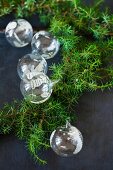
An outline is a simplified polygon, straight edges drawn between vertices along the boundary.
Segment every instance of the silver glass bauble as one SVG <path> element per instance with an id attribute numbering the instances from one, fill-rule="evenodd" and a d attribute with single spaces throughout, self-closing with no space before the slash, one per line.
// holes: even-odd
<path id="1" fill-rule="evenodd" d="M 31 42 L 33 35 L 33 30 L 31 24 L 27 21 L 23 19 L 16 19 L 18 20 L 14 20 L 10 22 L 9 23 L 6 28 L 5 32 L 6 38 L 11 45 L 15 47 L 23 47 L 27 45 Z"/>
<path id="2" fill-rule="evenodd" d="M 58 52 L 59 48 L 60 45 L 58 40 L 48 32 L 44 31 L 40 31 L 38 32 L 34 35 L 31 43 L 32 49 L 32 51 L 34 51 L 38 54 L 42 56 L 46 59 L 49 59 L 54 57 L 57 52 Z"/>
<path id="3" fill-rule="evenodd" d="M 54 131 L 52 133 L 50 139 L 50 144 L 54 152 L 61 156 L 66 157 L 74 155 L 78 153 L 82 149 L 83 143 L 83 138 L 81 133 L 77 128 L 73 126 L 68 122 L 66 125 L 67 126 L 63 126 L 58 128 Z"/>
<path id="4" fill-rule="evenodd" d="M 43 57 L 39 56 L 38 55 L 38 59 L 34 59 L 35 57 L 35 55 L 33 54 L 26 54 L 25 56 L 20 59 L 19 60 L 17 67 L 17 71 L 20 78 L 23 79 L 31 79 L 36 75 L 38 74 L 36 73 L 42 72 L 46 74 L 47 72 L 47 63 L 45 59 Z"/>
<path id="5" fill-rule="evenodd" d="M 57 82 L 53 82 L 49 79 L 48 75 L 47 77 L 44 73 L 38 73 L 36 76 L 35 74 L 33 78 L 29 80 L 25 79 L 21 81 L 20 85 L 20 89 L 25 99 L 29 100 L 32 104 L 33 103 L 39 104 L 44 102 L 47 100 L 48 100 L 52 93 L 53 87 L 53 85 Z"/>

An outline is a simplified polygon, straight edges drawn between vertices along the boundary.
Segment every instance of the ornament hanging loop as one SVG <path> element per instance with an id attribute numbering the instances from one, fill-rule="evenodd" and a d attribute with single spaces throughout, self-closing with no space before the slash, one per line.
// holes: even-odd
<path id="1" fill-rule="evenodd" d="M 70 118 L 69 117 L 66 121 L 66 128 L 70 128 L 71 126 L 70 122 Z"/>
<path id="2" fill-rule="evenodd" d="M 55 80 L 50 83 L 49 87 L 50 89 L 54 87 L 53 86 L 59 82 L 61 80 L 59 79 L 57 80 Z"/>

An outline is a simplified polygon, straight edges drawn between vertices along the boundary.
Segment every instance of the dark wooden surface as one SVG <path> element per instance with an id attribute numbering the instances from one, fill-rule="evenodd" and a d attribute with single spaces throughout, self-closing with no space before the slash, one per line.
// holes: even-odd
<path id="1" fill-rule="evenodd" d="M 51 149 L 47 151 L 43 151 L 40 153 L 42 157 L 46 158 L 48 160 L 48 164 L 45 166 L 41 166 L 35 163 L 27 150 L 25 146 L 25 141 L 21 141 L 16 138 L 13 134 L 4 136 L 0 134 L 0 170 L 113 170 L 113 90 L 107 90 L 103 92 L 97 91 L 92 93 L 88 92 L 81 97 L 78 105 L 75 112 L 78 114 L 78 120 L 77 124 L 75 124 L 82 133 L 84 138 L 84 145 L 82 151 L 77 155 L 73 157 L 69 158 L 63 158 L 56 155 Z M 22 97 L 19 88 L 20 79 L 19 78 L 16 70 L 18 59 L 22 57 L 25 54 L 30 52 L 31 50 L 30 46 L 25 47 L 20 49 L 21 48 L 15 48 L 10 46 L 6 40 L 4 35 L 2 32 L 0 35 L 0 107 L 2 107 L 5 102 L 10 102 L 14 99 L 21 99 Z M 60 55 L 58 54 L 53 60 L 49 61 L 49 64 L 54 61 L 58 62 Z M 112 9 L 113 5 L 113 2 L 109 0 L 105 1 Z M 0 25 L 4 25 L 12 18 L 7 18 L 4 24 L 1 22 L 4 22 L 0 20 Z M 92 3 L 92 1 L 87 1 L 87 3 Z M 35 23 L 34 21 L 31 22 Z"/>

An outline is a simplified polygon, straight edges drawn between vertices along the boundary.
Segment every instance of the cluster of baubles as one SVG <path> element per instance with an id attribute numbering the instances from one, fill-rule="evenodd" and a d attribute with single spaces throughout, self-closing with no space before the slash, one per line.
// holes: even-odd
<path id="1" fill-rule="evenodd" d="M 46 74 L 47 72 L 47 64 L 46 59 L 49 59 L 55 56 L 59 49 L 60 44 L 58 40 L 48 32 L 44 31 L 41 31 L 37 32 L 33 37 L 33 29 L 30 23 L 27 21 L 23 19 L 18 19 L 9 23 L 6 28 L 5 32 L 6 38 L 11 45 L 15 47 L 23 47 L 27 45 L 31 42 L 32 51 L 31 54 L 27 54 L 20 59 L 18 63 L 17 70 L 18 74 L 21 79 L 20 88 L 21 92 L 25 99 L 28 99 L 30 102 L 39 104 L 45 102 L 51 95 L 53 86 L 56 81 L 53 83 Z"/>
<path id="2" fill-rule="evenodd" d="M 6 28 L 5 32 L 6 38 L 11 45 L 15 47 L 23 47 L 27 45 L 31 42 L 32 52 L 29 54 L 27 54 L 21 58 L 18 62 L 17 69 L 18 74 L 21 79 L 20 88 L 21 92 L 25 99 L 28 99 L 30 102 L 38 104 L 45 102 L 51 96 L 52 92 L 53 86 L 57 81 L 52 82 L 46 74 L 47 74 L 47 64 L 46 59 L 49 59 L 54 57 L 58 51 L 60 46 L 60 44 L 58 40 L 48 32 L 44 31 L 41 31 L 37 32 L 33 37 L 33 31 L 32 27 L 29 22 L 23 19 L 18 19 L 9 23 Z M 58 155 L 66 157 L 69 156 L 76 154 L 81 150 L 83 143 L 83 139 L 82 135 L 78 129 L 73 126 L 68 122 L 67 121 L 66 126 L 65 126 L 60 127 L 53 131 L 50 138 L 50 144 L 52 148 Z"/>

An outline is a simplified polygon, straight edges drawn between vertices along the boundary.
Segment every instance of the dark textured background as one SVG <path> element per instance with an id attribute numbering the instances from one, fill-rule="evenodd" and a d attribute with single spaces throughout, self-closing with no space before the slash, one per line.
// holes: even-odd
<path id="1" fill-rule="evenodd" d="M 79 154 L 74 157 L 68 158 L 62 158 L 56 155 L 51 149 L 47 151 L 43 151 L 40 153 L 42 157 L 48 159 L 48 164 L 45 166 L 40 166 L 34 162 L 32 158 L 28 152 L 25 146 L 25 141 L 19 141 L 13 134 L 4 136 L 0 134 L 0 170 L 113 170 L 113 90 L 107 90 L 103 92 L 97 91 L 93 93 L 87 93 L 82 96 L 76 109 L 78 116 L 78 121 L 76 125 L 82 133 L 84 137 L 84 145 L 82 150 Z M 20 80 L 17 74 L 16 70 L 18 59 L 22 57 L 25 54 L 31 51 L 30 45 L 24 48 L 15 48 L 10 46 L 6 40 L 4 34 L 0 32 L 0 107 L 2 107 L 5 102 L 10 102 L 14 99 L 21 99 L 22 97 L 20 92 L 19 87 Z M 5 28 L 6 25 L 11 19 L 12 21 L 13 15 L 0 19 L 0 28 Z M 33 26 L 35 27 L 40 25 L 35 15 L 33 20 L 30 20 Z M 110 6 L 112 11 L 113 5 L 112 0 L 106 0 L 106 4 Z M 49 60 L 49 64 L 52 62 L 59 60 L 59 53 L 53 60 Z M 92 4 L 94 1 L 87 0 L 87 4 Z"/>

